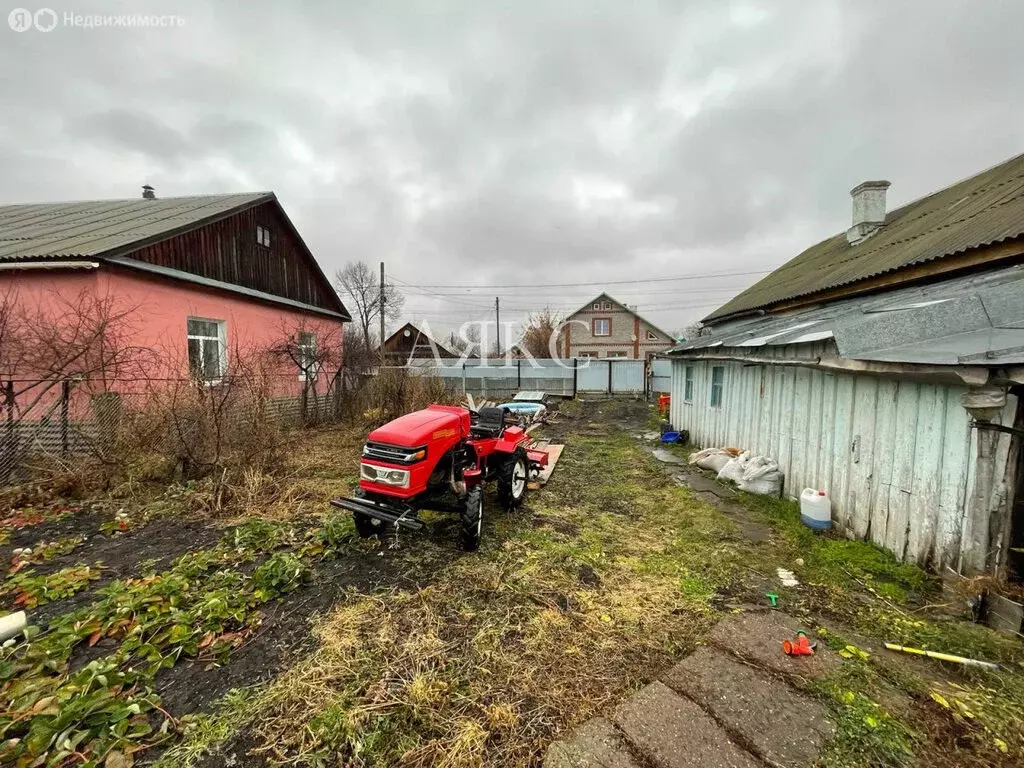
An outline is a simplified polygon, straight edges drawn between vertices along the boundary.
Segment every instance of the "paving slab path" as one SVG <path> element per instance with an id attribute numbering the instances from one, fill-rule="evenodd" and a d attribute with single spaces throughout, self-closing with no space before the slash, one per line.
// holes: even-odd
<path id="1" fill-rule="evenodd" d="M 595 717 L 550 746 L 543 768 L 755 768 L 766 765 L 786 768 L 813 764 L 835 729 L 822 703 L 800 691 L 794 683 L 819 677 L 841 665 L 841 659 L 820 642 L 813 657 L 788 657 L 781 652 L 781 642 L 803 628 L 814 641 L 814 635 L 794 618 L 779 611 L 735 614 L 721 620 L 710 633 L 711 646 L 702 647 L 619 704 L 609 718 Z"/>

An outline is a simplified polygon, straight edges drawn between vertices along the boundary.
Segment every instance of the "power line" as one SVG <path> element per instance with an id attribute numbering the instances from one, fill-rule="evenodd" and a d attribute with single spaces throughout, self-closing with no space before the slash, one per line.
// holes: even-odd
<path id="1" fill-rule="evenodd" d="M 422 288 L 464 288 L 493 290 L 498 287 L 502 290 L 517 288 L 571 287 L 590 286 L 617 285 L 688 280 L 709 279 L 717 277 L 746 276 L 764 274 L 774 271 L 769 269 L 748 271 L 710 273 L 706 273 L 669 277 L 660 277 L 626 280 L 564 283 L 510 284 L 500 286 L 489 286 L 476 284 L 418 284 L 392 276 L 391 279 L 406 286 Z"/>

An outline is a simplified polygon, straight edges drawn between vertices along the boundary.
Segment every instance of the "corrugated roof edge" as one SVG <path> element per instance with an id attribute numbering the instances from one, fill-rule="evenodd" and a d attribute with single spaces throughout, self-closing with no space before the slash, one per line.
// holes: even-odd
<path id="1" fill-rule="evenodd" d="M 268 202 L 273 202 L 285 223 L 328 290 L 327 293 L 335 305 L 335 310 L 349 321 L 351 316 L 324 272 L 273 191 L 251 192 L 254 197 L 245 203 L 209 215 L 197 220 L 124 245 L 98 254 L 91 258 L 109 259 L 127 255 L 149 245 L 166 240 L 207 225 Z M 217 194 L 159 198 L 165 200 L 206 198 L 221 198 L 229 195 Z M 16 261 L 26 261 L 55 258 L 67 258 L 66 254 L 28 257 Z M 84 200 L 58 204 L 88 203 L 92 200 Z M 108 202 L 123 202 L 120 198 Z M 133 199 L 124 199 L 126 202 Z"/>
<path id="2" fill-rule="evenodd" d="M 825 287 L 799 293 L 774 301 L 749 306 L 724 314 L 719 314 L 723 308 L 727 306 L 748 290 L 756 286 L 760 281 L 731 298 L 720 307 L 702 319 L 702 323 L 722 322 L 746 315 L 775 305 L 865 281 L 909 267 L 964 253 L 979 248 L 989 247 L 1017 237 L 1021 237 L 1024 232 L 1019 232 L 1015 235 L 1008 235 L 985 242 L 976 243 L 947 252 L 937 253 L 927 258 L 912 260 L 898 266 L 880 270 L 871 274 L 835 283 Z M 907 208 L 923 203 L 944 193 L 953 188 L 1024 158 L 1024 153 L 1020 153 L 957 180 L 941 188 L 911 200 L 890 212 L 887 217 Z M 788 264 L 799 259 L 803 254 L 837 238 L 846 237 L 844 231 L 815 243 L 781 265 L 766 277 L 770 277 Z"/>
<path id="3" fill-rule="evenodd" d="M 880 270 L 857 278 L 836 282 L 821 288 L 794 294 L 778 300 L 759 304 L 736 310 L 727 314 L 718 314 L 718 312 L 736 298 L 731 299 L 714 312 L 703 318 L 701 322 L 711 325 L 731 320 L 760 311 L 769 311 L 773 306 L 860 283 L 914 266 L 925 264 L 978 249 L 992 246 L 1020 237 L 1020 234 L 1006 236 L 918 259 L 912 260 L 898 266 Z M 817 247 L 818 243 L 808 249 Z"/>

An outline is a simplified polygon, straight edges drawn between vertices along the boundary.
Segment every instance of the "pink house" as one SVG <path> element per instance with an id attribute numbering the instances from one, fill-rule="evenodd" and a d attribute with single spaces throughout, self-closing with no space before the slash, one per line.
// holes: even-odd
<path id="1" fill-rule="evenodd" d="M 297 400 L 313 389 L 323 392 L 340 366 L 343 323 L 351 317 L 272 192 L 157 199 L 147 186 L 141 199 L 0 206 L 0 404 L 11 418 L 51 419 L 55 409 L 84 413 L 98 391 L 136 392 L 168 382 L 213 387 L 223 384 L 241 366 L 257 360 L 270 397 Z"/>

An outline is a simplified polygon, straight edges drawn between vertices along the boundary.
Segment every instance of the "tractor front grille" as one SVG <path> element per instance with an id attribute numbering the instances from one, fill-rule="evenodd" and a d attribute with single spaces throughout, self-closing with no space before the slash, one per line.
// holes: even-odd
<path id="1" fill-rule="evenodd" d="M 426 447 L 413 448 L 370 442 L 366 442 L 362 457 L 391 463 L 404 464 L 413 464 L 426 458 Z"/>

